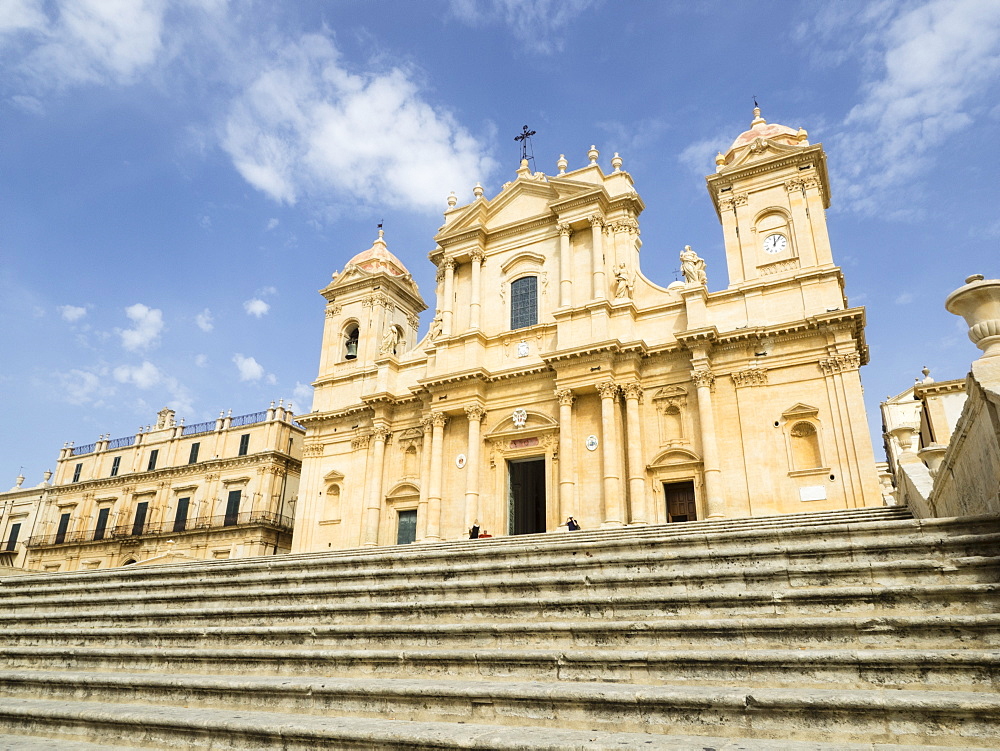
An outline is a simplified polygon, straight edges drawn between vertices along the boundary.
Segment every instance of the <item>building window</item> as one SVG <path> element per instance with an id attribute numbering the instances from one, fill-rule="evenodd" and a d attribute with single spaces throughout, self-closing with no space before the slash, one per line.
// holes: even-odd
<path id="1" fill-rule="evenodd" d="M 185 531 L 188 514 L 190 499 L 189 497 L 179 498 L 175 516 L 173 530 L 175 532 Z"/>
<path id="2" fill-rule="evenodd" d="M 104 539 L 111 507 L 106 507 L 99 510 L 97 522 L 93 539 L 96 541 Z"/>
<path id="3" fill-rule="evenodd" d="M 74 483 L 79 482 L 81 474 L 82 468 L 82 463 L 77 463 L 74 470 L 72 481 Z"/>
<path id="4" fill-rule="evenodd" d="M 537 310 L 537 276 L 526 276 L 512 282 L 510 287 L 511 293 L 511 330 L 535 325 L 538 321 Z"/>
<path id="5" fill-rule="evenodd" d="M 55 538 L 55 544 L 61 544 L 65 542 L 70 520 L 70 513 L 63 513 L 60 517 Z"/>
<path id="6" fill-rule="evenodd" d="M 147 471 L 151 471 L 155 470 L 158 456 L 158 449 L 153 449 L 150 453 Z"/>
<path id="7" fill-rule="evenodd" d="M 121 460 L 121 456 L 117 456 L 113 458 L 110 476 L 113 477 L 117 476 L 119 472 Z"/>
<path id="8" fill-rule="evenodd" d="M 9 535 L 5 546 L 5 550 L 12 551 L 15 549 L 17 542 L 21 525 L 20 523 L 15 523 L 10 528 Z"/>
<path id="9" fill-rule="evenodd" d="M 142 502 L 137 504 L 132 529 L 132 535 L 137 536 L 143 534 L 148 508 L 148 502 Z"/>
<path id="10" fill-rule="evenodd" d="M 243 456 L 247 455 L 249 446 L 250 434 L 243 434 L 240 438 L 239 450 L 238 451 L 238 456 Z"/>
<path id="11" fill-rule="evenodd" d="M 233 490 L 228 493 L 227 505 L 224 522 L 224 526 L 233 526 L 237 524 L 239 520 L 239 510 L 242 492 L 241 490 Z"/>
<path id="12" fill-rule="evenodd" d="M 188 464 L 193 464 L 197 463 L 199 453 L 200 445 L 199 441 L 191 445 Z"/>
<path id="13" fill-rule="evenodd" d="M 346 329 L 344 333 L 345 339 L 344 360 L 349 361 L 354 360 L 358 357 L 359 337 L 359 329 L 357 324 L 352 323 Z"/>

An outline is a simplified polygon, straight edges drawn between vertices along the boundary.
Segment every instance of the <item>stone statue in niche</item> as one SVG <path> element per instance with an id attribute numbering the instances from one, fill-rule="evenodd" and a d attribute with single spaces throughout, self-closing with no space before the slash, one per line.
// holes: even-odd
<path id="1" fill-rule="evenodd" d="M 397 347 L 401 342 L 401 336 L 399 327 L 394 324 L 390 324 L 387 329 L 383 337 L 380 349 L 380 354 L 396 354 Z"/>
<path id="2" fill-rule="evenodd" d="M 439 312 L 431 322 L 429 330 L 429 337 L 431 341 L 435 340 L 442 334 L 443 328 L 443 317 Z"/>
<path id="3" fill-rule="evenodd" d="M 620 263 L 615 269 L 615 299 L 631 299 L 633 294 L 634 280 L 629 277 L 625 263 Z"/>
<path id="4" fill-rule="evenodd" d="M 680 254 L 681 270 L 685 278 L 685 282 L 698 284 L 707 285 L 707 276 L 705 268 L 705 261 L 701 258 L 687 245 Z"/>

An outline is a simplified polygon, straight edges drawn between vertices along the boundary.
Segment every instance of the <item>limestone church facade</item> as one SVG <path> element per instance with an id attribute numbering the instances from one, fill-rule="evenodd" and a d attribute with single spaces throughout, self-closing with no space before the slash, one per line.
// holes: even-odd
<path id="1" fill-rule="evenodd" d="M 321 292 L 327 303 L 320 367 L 311 412 L 298 418 L 307 429 L 293 552 L 464 538 L 473 526 L 493 536 L 565 530 L 568 516 L 591 529 L 882 505 L 882 497 L 863 405 L 859 367 L 867 362 L 864 309 L 847 305 L 842 272 L 834 263 L 825 218 L 830 192 L 823 147 L 809 142 L 805 131 L 767 123 L 756 109 L 751 126 L 719 157 L 706 185 L 723 227 L 729 286 L 709 293 L 704 262 L 689 247 L 680 255 L 685 281 L 660 287 L 641 270 L 640 215 L 645 207 L 617 153 L 605 173 L 593 148 L 587 164 L 572 171 L 563 157 L 554 176 L 531 171 L 526 162 L 493 199 L 477 187 L 472 203 L 460 207 L 453 195 L 429 259 L 438 268 L 431 331 L 418 341 L 418 317 L 428 306 L 409 273 L 380 235 L 371 248 L 353 257 Z"/>

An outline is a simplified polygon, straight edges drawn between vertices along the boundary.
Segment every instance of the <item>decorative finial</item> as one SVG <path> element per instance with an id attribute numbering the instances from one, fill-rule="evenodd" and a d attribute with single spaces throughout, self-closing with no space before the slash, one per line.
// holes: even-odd
<path id="1" fill-rule="evenodd" d="M 622 167 L 623 161 L 618 152 L 615 152 L 611 162 L 612 167 L 614 172 L 620 172 Z"/>
<path id="2" fill-rule="evenodd" d="M 935 381 L 930 375 L 930 369 L 926 366 L 924 366 L 921 371 L 924 377 L 923 382 L 926 383 L 931 383 Z"/>
<path id="3" fill-rule="evenodd" d="M 521 133 L 513 139 L 521 144 L 521 159 L 522 163 L 529 159 L 533 159 L 533 150 L 531 147 L 530 140 L 531 136 L 535 135 L 537 131 L 529 130 L 528 125 L 524 125 Z"/>
<path id="4" fill-rule="evenodd" d="M 457 206 L 458 199 L 456 194 L 453 190 L 447 197 L 447 203 L 450 208 Z"/>
<path id="5" fill-rule="evenodd" d="M 755 126 L 759 124 L 766 124 L 766 122 L 761 116 L 761 111 L 757 101 L 756 97 L 754 97 L 754 108 L 753 110 L 754 118 L 751 123 L 751 127 Z"/>
<path id="6" fill-rule="evenodd" d="M 808 135 L 807 131 L 804 128 L 800 127 L 797 132 L 796 135 L 798 142 L 803 143 L 807 141 Z"/>
<path id="7" fill-rule="evenodd" d="M 599 157 L 599 152 L 596 147 L 596 145 L 592 145 L 587 155 L 589 160 L 590 160 L 590 164 L 596 164 Z"/>
<path id="8" fill-rule="evenodd" d="M 473 193 L 476 198 L 481 198 L 484 194 L 484 189 L 478 181 L 473 189 Z"/>
<path id="9" fill-rule="evenodd" d="M 384 228 L 383 230 L 384 219 L 377 224 L 378 234 L 378 240 L 382 240 L 384 236 Z"/>
<path id="10" fill-rule="evenodd" d="M 529 165 L 529 159 L 522 159 L 517 173 L 520 176 L 526 177 L 530 175 L 531 171 Z"/>
<path id="11" fill-rule="evenodd" d="M 568 166 L 568 162 L 566 159 L 564 154 L 560 154 L 559 158 L 557 162 L 557 169 L 559 170 L 559 174 L 565 174 L 566 170 Z"/>

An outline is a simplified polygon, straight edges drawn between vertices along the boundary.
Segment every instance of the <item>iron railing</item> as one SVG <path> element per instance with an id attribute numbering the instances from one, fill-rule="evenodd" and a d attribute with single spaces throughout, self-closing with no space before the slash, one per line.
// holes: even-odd
<path id="1" fill-rule="evenodd" d="M 213 420 L 182 427 L 182 435 L 188 436 L 215 431 L 217 421 Z"/>
<path id="2" fill-rule="evenodd" d="M 132 446 L 135 442 L 135 435 L 131 435 L 114 439 L 108 442 L 107 450 L 114 450 Z"/>
<path id="3" fill-rule="evenodd" d="M 86 454 L 93 453 L 95 449 L 96 443 L 91 443 L 71 448 L 71 456 L 77 456 Z"/>
<path id="4" fill-rule="evenodd" d="M 234 417 L 232 418 L 230 423 L 231 427 L 239 427 L 258 423 L 266 421 L 267 415 L 267 410 Z"/>
<path id="5" fill-rule="evenodd" d="M 28 548 L 46 546 L 76 544 L 97 541 L 111 541 L 150 536 L 169 535 L 187 531 L 208 530 L 235 526 L 258 525 L 267 526 L 286 531 L 292 531 L 293 519 L 272 512 L 254 511 L 235 514 L 196 517 L 185 520 L 182 524 L 172 521 L 157 523 L 147 523 L 138 528 L 133 524 L 123 524 L 105 528 L 102 535 L 98 537 L 98 529 L 94 528 L 70 532 L 31 536 L 24 544 Z"/>

